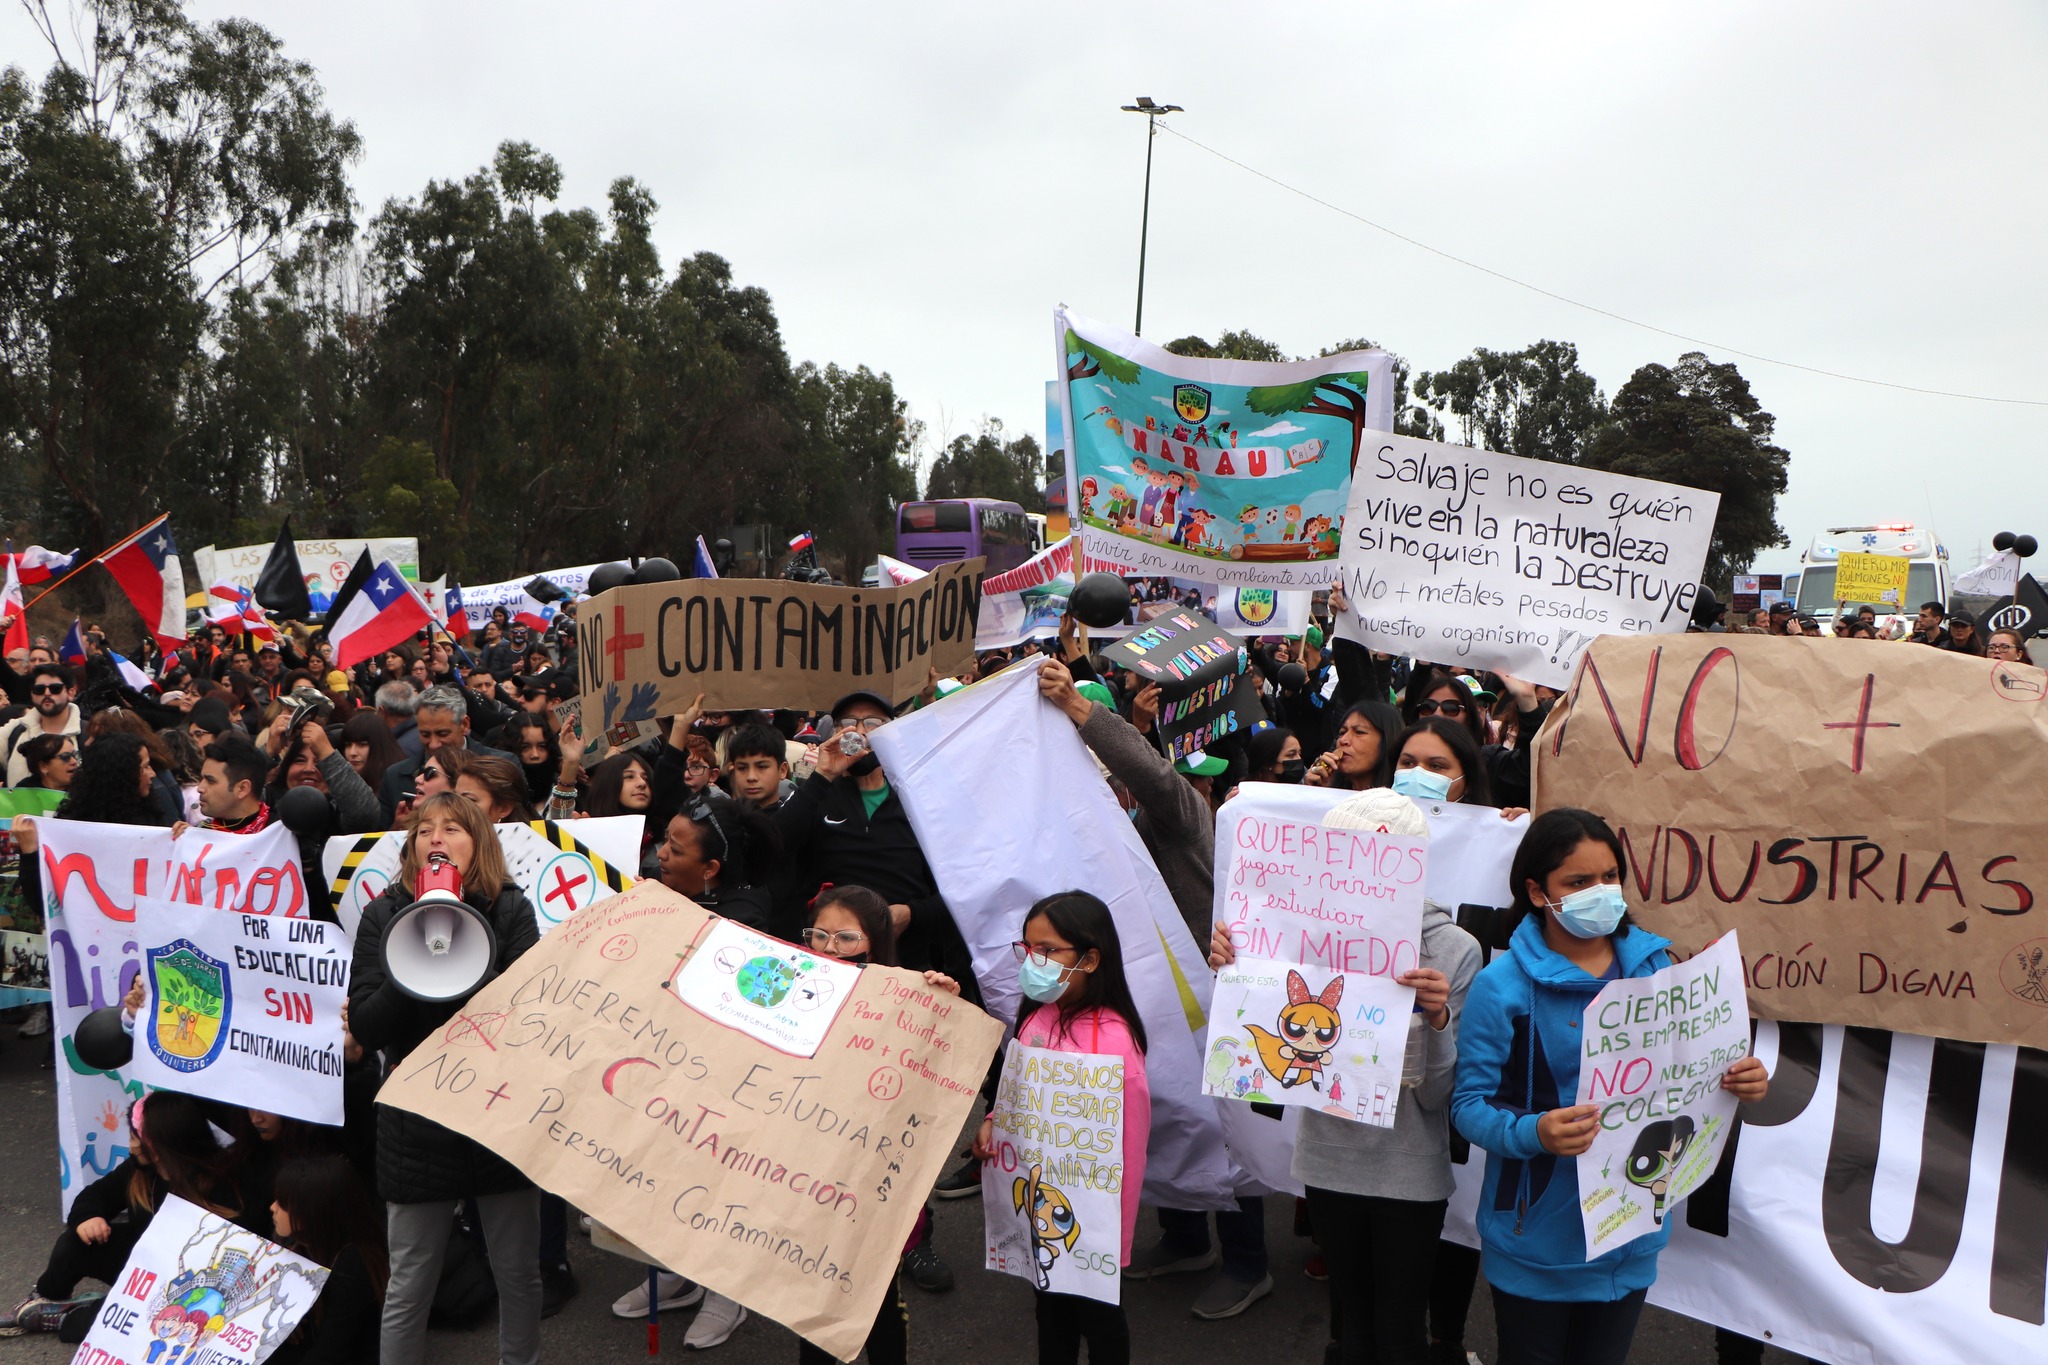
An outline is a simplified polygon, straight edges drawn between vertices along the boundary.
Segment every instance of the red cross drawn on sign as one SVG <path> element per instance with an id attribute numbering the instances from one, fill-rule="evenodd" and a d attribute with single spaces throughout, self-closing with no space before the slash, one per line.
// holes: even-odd
<path id="1" fill-rule="evenodd" d="M 1857 714 L 1854 720 L 1823 723 L 1823 728 L 1832 730 L 1843 729 L 1854 731 L 1852 746 L 1851 772 L 1860 774 L 1864 767 L 1866 732 L 1873 728 L 1901 728 L 1901 723 L 1874 721 L 1869 718 L 1874 688 L 1874 675 L 1867 674 L 1863 683 Z"/>
<path id="2" fill-rule="evenodd" d="M 555 884 L 553 888 L 546 891 L 543 901 L 552 902 L 558 898 L 565 900 L 567 912 L 573 913 L 577 908 L 577 902 L 574 894 L 575 889 L 591 879 L 588 875 L 579 875 L 572 879 L 566 876 L 559 863 L 552 868 Z"/>
<path id="3" fill-rule="evenodd" d="M 623 679 L 625 670 L 625 655 L 630 650 L 642 647 L 646 641 L 641 633 L 627 634 L 625 628 L 623 603 L 614 603 L 611 637 L 603 648 L 611 657 L 611 671 L 616 679 Z"/>

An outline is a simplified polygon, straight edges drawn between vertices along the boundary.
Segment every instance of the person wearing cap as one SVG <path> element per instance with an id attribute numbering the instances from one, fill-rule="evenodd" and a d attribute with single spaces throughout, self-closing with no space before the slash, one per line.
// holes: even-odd
<path id="1" fill-rule="evenodd" d="M 891 701 L 864 689 L 842 697 L 816 725 L 821 735 L 814 770 L 773 813 L 788 863 L 787 880 L 775 880 L 777 935 L 792 940 L 808 921 L 808 905 L 825 886 L 862 885 L 887 901 L 897 934 L 898 964 L 913 971 L 937 971 L 959 982 L 969 1003 L 980 1004 L 970 952 L 943 898 L 901 799 L 896 795 L 869 740 L 895 716 Z M 916 1284 L 928 1292 L 946 1292 L 956 1281 L 928 1238 L 905 1251 L 902 1263 Z"/>
<path id="2" fill-rule="evenodd" d="M 191 739 L 202 751 L 210 744 L 229 732 L 232 726 L 227 704 L 217 696 L 209 695 L 195 702 L 186 713 L 185 724 Z"/>
<path id="3" fill-rule="evenodd" d="M 1986 652 L 1985 643 L 1978 629 L 1973 614 L 1964 610 L 1956 610 L 1948 616 L 1948 639 L 1938 647 L 1957 653 L 1983 657 Z"/>
<path id="4" fill-rule="evenodd" d="M 1174 762 L 1173 767 L 1204 800 L 1214 806 L 1214 781 L 1228 770 L 1228 760 L 1197 750 Z"/>
<path id="5" fill-rule="evenodd" d="M 1793 604 L 1788 601 L 1781 600 L 1772 604 L 1769 610 L 1769 633 L 1773 635 L 1784 635 L 1792 632 L 1788 630 L 1788 625 L 1793 622 L 1796 614 Z"/>
<path id="6" fill-rule="evenodd" d="M 1208 795 L 1213 778 L 1227 766 L 1222 759 L 1205 756 L 1184 766 L 1171 763 L 1139 728 L 1121 718 L 1104 699 L 1108 689 L 1091 679 L 1077 683 L 1067 665 L 1050 659 L 1040 666 L 1040 696 L 1070 719 L 1106 773 L 1197 943 L 1206 942 L 1213 913 L 1215 820 Z M 1193 1301 L 1193 1314 L 1210 1321 L 1236 1316 L 1273 1290 L 1265 1239 L 1263 1197 L 1254 1193 L 1238 1196 L 1236 1209 L 1216 1212 L 1217 1238 L 1211 1239 L 1208 1212 L 1158 1208 L 1162 1238 L 1149 1248 L 1134 1252 L 1123 1273 L 1129 1279 L 1159 1278 L 1222 1266 Z M 1134 700 L 1134 714 L 1148 725 L 1157 711 L 1160 688 L 1151 683 Z"/>

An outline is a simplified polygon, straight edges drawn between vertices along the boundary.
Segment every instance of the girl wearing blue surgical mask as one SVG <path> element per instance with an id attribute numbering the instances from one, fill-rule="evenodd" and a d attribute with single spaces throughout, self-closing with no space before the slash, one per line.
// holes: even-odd
<path id="1" fill-rule="evenodd" d="M 1028 1046 L 1084 1054 L 1116 1054 L 1123 1059 L 1123 1169 L 1120 1265 L 1129 1266 L 1150 1128 L 1150 1099 L 1145 1066 L 1146 1036 L 1126 979 L 1117 929 L 1107 905 L 1093 894 L 1077 890 L 1050 895 L 1030 907 L 1014 950 L 1019 962 L 1019 983 L 1028 1003 L 1021 1008 L 1016 1037 Z M 1129 1325 L 1122 1306 L 1082 1296 L 1035 1291 L 1040 1365 L 1074 1365 L 1086 1340 L 1090 1365 L 1127 1365 L 1131 1358 Z M 973 1154 L 985 1162 L 997 1155 L 992 1117 L 983 1121 L 975 1140 Z"/>
<path id="2" fill-rule="evenodd" d="M 1451 1120 L 1462 1134 L 1489 1154 L 1477 1216 L 1486 1276 L 1494 1294 L 1500 1365 L 1529 1365 L 1568 1360 L 1577 1365 L 1618 1365 L 1625 1360 L 1670 1224 L 1588 1261 L 1580 1209 L 1576 1157 L 1591 1147 L 1599 1122 L 1599 1106 L 1577 1105 L 1583 1014 L 1606 981 L 1647 976 L 1669 964 L 1668 941 L 1630 923 L 1622 890 L 1624 858 L 1620 841 L 1602 818 L 1584 810 L 1560 808 L 1532 820 L 1510 868 L 1516 910 L 1522 914 L 1508 950 L 1483 969 L 1470 990 L 1460 1024 Z M 1763 1099 L 1768 1081 L 1762 1062 L 1748 1056 L 1722 1074 L 1723 1088 L 1746 1104 Z"/>
<path id="3" fill-rule="evenodd" d="M 1426 812 L 1431 804 L 1494 805 L 1492 784 L 1480 750 L 1465 726 L 1433 716 L 1411 725 L 1396 738 L 1391 786 L 1395 791 L 1418 802 Z M 1502 817 L 1511 819 L 1527 813 L 1519 807 L 1503 809 Z"/>

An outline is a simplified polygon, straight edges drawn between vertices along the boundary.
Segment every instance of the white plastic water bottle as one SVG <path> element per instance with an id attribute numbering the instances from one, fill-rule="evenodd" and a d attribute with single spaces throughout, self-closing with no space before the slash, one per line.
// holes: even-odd
<path id="1" fill-rule="evenodd" d="M 1430 1027 L 1427 1016 L 1418 1003 L 1412 1010 L 1408 1028 L 1401 1085 L 1405 1089 L 1416 1088 L 1422 1083 L 1425 1067 L 1426 1035 Z"/>

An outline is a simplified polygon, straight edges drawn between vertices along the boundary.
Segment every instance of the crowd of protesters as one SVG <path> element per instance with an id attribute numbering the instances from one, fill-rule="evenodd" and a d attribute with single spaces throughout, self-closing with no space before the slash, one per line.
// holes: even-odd
<path id="1" fill-rule="evenodd" d="M 376 946 L 428 858 L 458 868 L 465 898 L 498 929 L 496 974 L 536 940 L 533 909 L 507 872 L 496 823 L 642 815 L 641 874 L 751 927 L 848 960 L 917 969 L 936 987 L 979 1002 L 971 960 L 907 814 L 867 737 L 899 714 L 888 698 L 856 690 L 823 713 L 685 711 L 648 738 L 595 760 L 562 709 L 577 698 L 573 603 L 543 633 L 497 613 L 460 641 L 437 631 L 340 670 L 322 633 L 289 623 L 260 645 L 206 625 L 175 653 L 140 650 L 150 690 L 126 683 L 94 630 L 85 660 L 59 660 L 45 640 L 6 656 L 0 750 L 10 788 L 47 790 L 54 818 L 256 832 L 301 788 L 294 829 L 309 868 L 329 835 L 404 830 L 402 874 L 361 916 L 350 990 L 348 1124 L 336 1130 L 157 1092 L 131 1109 L 131 1158 L 80 1194 L 46 1271 L 0 1332 L 81 1333 L 96 1301 L 79 1284 L 112 1279 L 166 1193 L 202 1202 L 335 1267 L 331 1289 L 281 1359 L 411 1365 L 422 1357 L 426 1324 L 498 1309 L 501 1361 L 536 1362 L 539 1322 L 579 1291 L 566 1251 L 575 1213 L 492 1152 L 414 1115 L 371 1107 L 381 1072 L 461 1006 L 419 1002 L 387 981 Z M 1425 1076 L 1387 1131 L 1307 1113 L 1297 1146 L 1295 1232 L 1315 1240 L 1307 1271 L 1331 1286 L 1330 1362 L 1466 1362 L 1466 1314 L 1482 1267 L 1492 1289 L 1502 1362 L 1624 1360 L 1666 1231 L 1586 1262 L 1571 1158 L 1592 1141 L 1589 1112 L 1574 1104 L 1577 1056 L 1562 1042 L 1537 1061 L 1517 1039 L 1536 1022 L 1550 1040 L 1598 982 L 1665 966 L 1664 940 L 1631 923 L 1622 907 L 1623 849 L 1602 819 L 1563 809 L 1530 821 L 1512 870 L 1515 910 L 1473 935 L 1431 904 L 1413 986 L 1430 1031 Z M 1530 744 L 1558 693 L 1509 677 L 1373 653 L 1313 623 L 1301 637 L 1250 643 L 1265 717 L 1226 744 L 1171 762 L 1158 742 L 1159 687 L 1111 665 L 1071 622 L 1055 641 L 984 653 L 960 679 L 933 679 L 912 707 L 1039 654 L 1039 691 L 1077 727 L 1214 967 L 1232 960 L 1229 936 L 1211 931 L 1215 812 L 1247 780 L 1336 788 L 1378 827 L 1427 835 L 1416 801 L 1493 806 L 1511 820 L 1531 806 Z M 1109 912 L 1083 888 L 1019 909 L 1019 984 L 1036 1009 L 1018 1027 L 1044 1046 L 1125 1051 L 1141 1083 L 1145 1048 Z M 1127 1089 L 1125 1277 L 1191 1277 L 1190 1312 L 1211 1321 L 1243 1313 L 1273 1289 L 1263 1197 L 1247 1189 L 1223 1212 L 1158 1209 L 1159 1240 L 1132 1245 L 1145 1133 L 1142 1084 Z M 1126 1361 L 1131 1337 L 1119 1307 L 1039 1292 L 1040 1360 Z M 666 1272 L 611 1305 L 620 1318 L 694 1307 L 687 1346 L 718 1347 L 748 1316 L 739 1304 Z M 1480 1252 L 1440 1240 L 1455 1150 L 1472 1141 L 1489 1153 Z M 1912 637 L 1938 649 L 2031 663 L 2023 638 L 1928 602 Z M 901 1276 L 929 1295 L 952 1290 L 957 1278 L 933 1246 L 928 1205 L 902 1253 Z M 1792 635 L 1816 633 L 1785 603 L 1731 621 L 1720 607 L 1696 613 L 1695 629 Z M 865 1347 L 873 1365 L 906 1360 L 909 1308 L 900 1288 L 888 1294 Z M 933 1189 L 934 1201 L 977 1195 L 985 1150 L 980 1139 Z M 1491 1197 L 1504 1163 L 1542 1175 L 1520 1202 Z M 21 857 L 13 908 L 32 920 L 40 895 L 34 857 Z M 1726 1076 L 1740 1099 L 1764 1094 L 1764 1069 L 1750 1060 Z M 1834 623 L 1838 638 L 1875 635 L 1869 610 Z M 1758 1344 L 1720 1333 L 1723 1360 L 1757 1359 Z M 32 854 L 37 827 L 18 817 L 12 841 Z"/>

